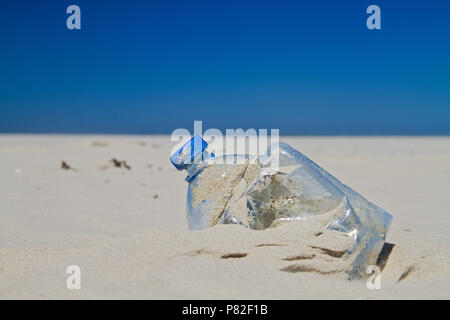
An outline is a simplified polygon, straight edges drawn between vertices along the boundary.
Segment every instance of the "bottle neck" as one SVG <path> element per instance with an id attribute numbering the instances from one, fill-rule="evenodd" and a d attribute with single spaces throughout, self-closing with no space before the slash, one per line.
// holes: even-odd
<path id="1" fill-rule="evenodd" d="M 186 166 L 185 170 L 187 171 L 188 175 L 186 179 L 184 179 L 188 182 L 192 181 L 208 164 L 210 164 L 212 159 L 214 159 L 214 154 L 210 153 L 205 150 L 202 154 L 195 158 L 195 159 L 190 165 Z"/>

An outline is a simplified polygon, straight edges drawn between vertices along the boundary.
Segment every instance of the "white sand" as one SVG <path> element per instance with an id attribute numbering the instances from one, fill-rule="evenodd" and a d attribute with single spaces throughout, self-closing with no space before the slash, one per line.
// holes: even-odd
<path id="1" fill-rule="evenodd" d="M 185 214 L 186 189 L 185 174 L 177 171 L 169 163 L 169 152 L 173 145 L 167 136 L 19 136 L 1 135 L 0 141 L 0 298 L 153 298 L 158 299 L 201 298 L 205 299 L 262 298 L 276 299 L 329 298 L 361 299 L 450 298 L 450 138 L 325 137 L 315 138 L 302 137 L 281 139 L 301 151 L 328 171 L 394 216 L 387 242 L 395 244 L 382 273 L 381 290 L 368 290 L 365 281 L 348 281 L 332 272 L 336 264 L 326 262 L 332 258 L 311 249 L 299 225 L 283 226 L 265 231 L 251 231 L 238 226 L 222 225 L 203 231 L 188 231 Z M 79 264 L 82 274 L 81 290 L 67 290 L 66 285 L 66 267 Z M 132 170 L 105 166 L 112 157 L 127 161 Z M 62 170 L 59 165 L 62 159 L 77 170 Z"/>

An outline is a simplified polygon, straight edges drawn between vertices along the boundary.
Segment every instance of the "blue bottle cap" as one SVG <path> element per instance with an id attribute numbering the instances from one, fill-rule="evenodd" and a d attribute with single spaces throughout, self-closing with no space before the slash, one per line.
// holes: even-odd
<path id="1" fill-rule="evenodd" d="M 207 148 L 208 144 L 201 137 L 197 135 L 192 138 L 177 151 L 172 155 L 170 159 L 172 164 L 179 170 L 183 170 L 188 166 L 193 163 L 196 158 L 202 155 L 203 151 Z"/>

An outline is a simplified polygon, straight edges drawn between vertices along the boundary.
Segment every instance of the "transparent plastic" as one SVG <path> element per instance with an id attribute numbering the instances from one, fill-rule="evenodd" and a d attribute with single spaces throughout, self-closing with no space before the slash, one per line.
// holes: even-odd
<path id="1" fill-rule="evenodd" d="M 207 150 L 207 144 L 199 137 L 194 137 L 172 156 L 171 161 L 180 170 L 185 169 L 188 173 L 187 215 L 189 227 L 193 229 L 204 229 L 220 223 L 231 224 L 238 224 L 251 229 L 264 229 L 292 221 L 305 221 L 312 217 L 332 213 L 332 218 L 325 228 L 346 233 L 354 240 L 346 255 L 353 262 L 347 273 L 350 279 L 360 278 L 368 265 L 375 264 L 383 245 L 393 217 L 382 209 L 368 201 L 358 193 L 340 182 L 334 177 L 305 156 L 285 143 L 281 143 L 270 146 L 265 156 L 255 157 L 244 155 L 227 155 L 217 158 Z M 274 158 L 278 166 L 273 169 Z"/>

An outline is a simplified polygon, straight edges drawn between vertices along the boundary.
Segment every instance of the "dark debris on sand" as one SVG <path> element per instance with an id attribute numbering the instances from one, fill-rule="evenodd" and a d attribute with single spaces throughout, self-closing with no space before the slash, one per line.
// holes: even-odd
<path id="1" fill-rule="evenodd" d="M 128 170 L 132 169 L 131 168 L 127 163 L 125 160 L 118 160 L 115 158 L 114 158 L 109 161 L 114 165 L 114 167 L 120 168 L 124 168 Z"/>
<path id="2" fill-rule="evenodd" d="M 75 169 L 71 167 L 68 163 L 63 160 L 61 162 L 61 169 L 66 170 L 71 170 L 76 171 Z"/>

